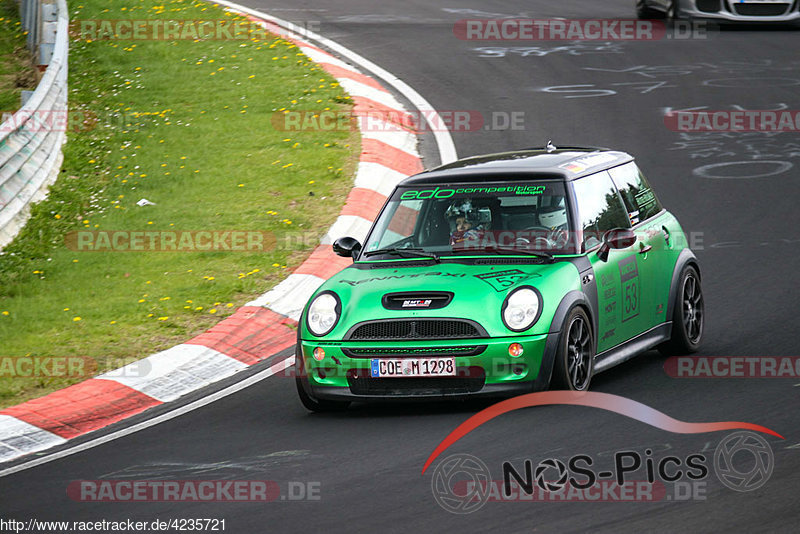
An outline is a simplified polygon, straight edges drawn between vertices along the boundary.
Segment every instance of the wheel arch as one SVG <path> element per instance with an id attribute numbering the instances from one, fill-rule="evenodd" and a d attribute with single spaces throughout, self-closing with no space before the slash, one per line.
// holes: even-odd
<path id="1" fill-rule="evenodd" d="M 700 282 L 702 282 L 702 276 L 698 260 L 693 252 L 688 248 L 681 251 L 674 267 L 671 281 L 666 313 L 666 317 L 671 320 L 674 309 L 678 287 L 683 270 L 689 265 L 695 268 Z"/>
<path id="2" fill-rule="evenodd" d="M 572 290 L 563 297 L 556 310 L 548 333 L 540 369 L 534 384 L 534 391 L 543 391 L 547 390 L 551 381 L 556 356 L 563 332 L 564 322 L 574 308 L 579 307 L 584 311 L 589 319 L 595 353 L 597 348 L 597 343 L 595 314 L 590 301 L 586 294 L 578 290 Z"/>

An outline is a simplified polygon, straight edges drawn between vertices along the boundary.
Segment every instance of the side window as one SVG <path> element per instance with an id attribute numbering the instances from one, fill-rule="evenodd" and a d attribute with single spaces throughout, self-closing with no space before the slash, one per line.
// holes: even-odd
<path id="1" fill-rule="evenodd" d="M 623 198 L 631 223 L 635 225 L 642 221 L 646 220 L 660 212 L 663 208 L 641 172 L 635 164 L 632 162 L 609 170 L 613 180 Z"/>
<path id="2" fill-rule="evenodd" d="M 603 171 L 598 173 L 572 182 L 575 194 L 580 222 L 580 226 L 583 231 L 583 239 L 584 251 L 601 244 L 604 232 L 616 228 L 630 228 L 630 219 L 608 172 Z"/>

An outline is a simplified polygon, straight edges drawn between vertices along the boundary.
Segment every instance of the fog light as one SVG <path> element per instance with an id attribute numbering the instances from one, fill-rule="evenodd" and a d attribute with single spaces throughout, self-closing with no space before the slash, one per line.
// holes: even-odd
<path id="1" fill-rule="evenodd" d="M 508 351 L 509 355 L 513 357 L 519 357 L 523 354 L 524 350 L 521 344 L 517 343 L 513 343 L 509 346 Z"/>
<path id="2" fill-rule="evenodd" d="M 323 348 L 322 347 L 318 347 L 313 350 L 313 355 L 314 359 L 318 361 L 322 361 L 323 360 L 325 356 L 325 352 Z"/>

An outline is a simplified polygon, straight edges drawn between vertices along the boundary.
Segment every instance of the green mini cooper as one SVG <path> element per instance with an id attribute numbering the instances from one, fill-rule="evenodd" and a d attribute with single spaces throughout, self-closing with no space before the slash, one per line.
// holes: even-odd
<path id="1" fill-rule="evenodd" d="M 594 374 L 655 347 L 669 355 L 697 351 L 703 334 L 704 308 L 698 263 L 676 218 L 664 209 L 631 156 L 622 152 L 581 148 L 557 149 L 550 144 L 546 150 L 529 150 L 468 158 L 410 177 L 396 187 L 362 243 L 351 237 L 339 238 L 332 246 L 337 255 L 352 257 L 355 262 L 324 283 L 310 298 L 299 321 L 295 376 L 302 404 L 312 411 L 343 410 L 350 402 L 384 399 L 439 399 L 470 396 L 508 396 L 549 389 L 586 390 Z"/>

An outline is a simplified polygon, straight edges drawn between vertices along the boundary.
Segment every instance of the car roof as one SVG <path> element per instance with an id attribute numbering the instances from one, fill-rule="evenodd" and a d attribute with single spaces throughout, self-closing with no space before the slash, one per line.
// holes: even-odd
<path id="1" fill-rule="evenodd" d="M 459 160 L 410 177 L 401 182 L 400 185 L 414 185 L 462 182 L 510 181 L 536 179 L 548 179 L 569 181 L 632 161 L 634 157 L 624 152 L 596 148 L 562 147 L 554 150 L 538 149 L 529 149 L 470 157 Z"/>

